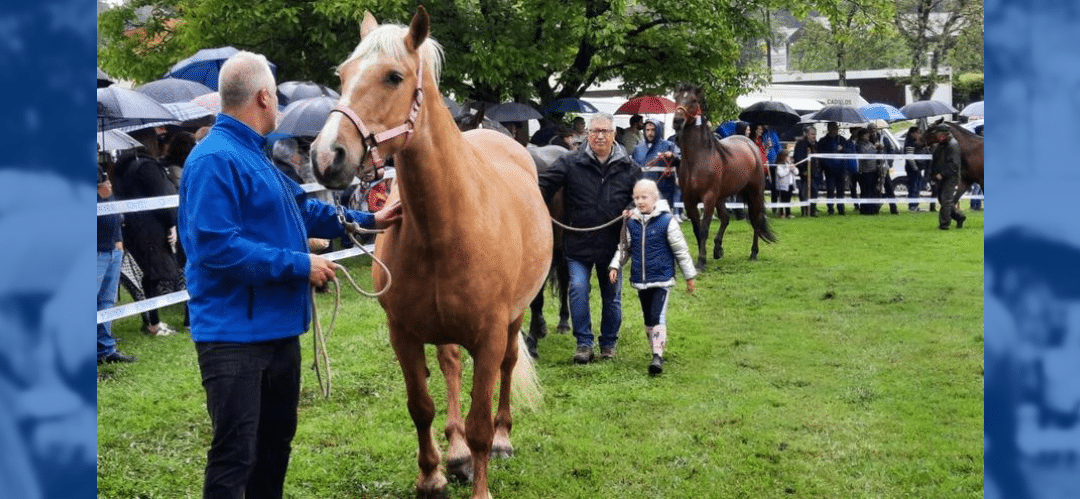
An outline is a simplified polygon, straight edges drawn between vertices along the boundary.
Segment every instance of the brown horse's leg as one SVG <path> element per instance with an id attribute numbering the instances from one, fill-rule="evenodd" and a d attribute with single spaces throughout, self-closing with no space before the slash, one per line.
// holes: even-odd
<path id="1" fill-rule="evenodd" d="M 513 456 L 514 450 L 510 437 L 512 429 L 513 421 L 510 405 L 511 401 L 511 391 L 513 379 L 513 371 L 518 358 L 518 342 L 519 330 L 524 317 L 522 317 L 511 323 L 508 332 L 508 339 L 503 359 L 500 368 L 501 375 L 499 390 L 499 402 L 494 422 L 494 436 L 492 446 L 492 456 L 498 458 L 508 458 Z"/>
<path id="2" fill-rule="evenodd" d="M 434 402 L 427 389 L 426 383 L 428 374 L 424 353 L 423 344 L 401 341 L 392 329 L 390 338 L 403 373 L 407 392 L 408 408 L 417 432 L 419 448 L 418 461 L 420 472 L 416 486 L 417 496 L 423 498 L 447 498 L 447 480 L 439 468 L 440 456 L 431 431 L 431 426 L 435 413 Z"/>
<path id="3" fill-rule="evenodd" d="M 461 366 L 460 349 L 457 345 L 441 345 L 436 348 L 440 369 L 444 376 L 447 388 L 447 419 L 444 431 L 448 442 L 447 457 L 447 471 L 452 479 L 463 481 L 471 480 L 472 474 L 471 455 L 465 440 L 465 431 L 460 408 L 460 386 L 462 374 Z"/>
<path id="4" fill-rule="evenodd" d="M 716 208 L 721 222 L 714 241 L 714 248 L 713 259 L 722 259 L 723 253 L 722 241 L 730 220 L 730 216 L 726 208 L 726 198 L 719 198 L 716 203 Z"/>
<path id="5" fill-rule="evenodd" d="M 506 347 L 506 336 L 505 329 L 497 332 L 479 332 L 490 335 L 491 341 L 482 341 L 470 352 L 474 360 L 474 368 L 471 407 L 466 420 L 466 432 L 468 445 L 471 451 L 474 472 L 472 499 L 488 499 L 488 466 L 494 433 L 492 415 L 492 405 L 496 377 L 504 356 Z"/>
<path id="6" fill-rule="evenodd" d="M 686 214 L 691 222 L 698 248 L 698 257 L 695 266 L 700 271 L 705 268 L 705 241 L 707 237 L 707 223 L 703 232 L 701 220 L 701 214 L 698 207 L 699 200 L 697 196 L 688 193 L 684 193 L 684 210 Z"/>

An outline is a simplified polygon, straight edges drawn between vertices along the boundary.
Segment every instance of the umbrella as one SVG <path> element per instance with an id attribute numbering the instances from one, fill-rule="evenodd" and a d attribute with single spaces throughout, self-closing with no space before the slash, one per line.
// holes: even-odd
<path id="1" fill-rule="evenodd" d="M 337 98 L 326 96 L 321 96 L 294 101 L 285 108 L 279 125 L 275 132 L 284 133 L 298 137 L 314 137 L 318 135 L 327 120 L 331 110 L 337 105 Z"/>
<path id="2" fill-rule="evenodd" d="M 661 96 L 643 95 L 630 100 L 619 107 L 614 114 L 662 114 L 673 113 L 676 108 L 676 104 L 671 100 Z"/>
<path id="3" fill-rule="evenodd" d="M 957 113 L 956 109 L 949 105 L 935 100 L 925 100 L 911 103 L 904 106 L 899 110 L 909 119 L 914 119 L 940 115 Z"/>
<path id="4" fill-rule="evenodd" d="M 99 66 L 97 69 L 97 88 L 103 88 L 108 86 L 114 83 L 109 75 L 107 75 Z"/>
<path id="5" fill-rule="evenodd" d="M 776 128 L 785 128 L 794 125 L 800 121 L 800 115 L 791 107 L 783 102 L 771 100 L 757 102 L 744 109 L 738 116 L 740 120 L 758 124 L 764 124 Z"/>
<path id="6" fill-rule="evenodd" d="M 446 96 L 443 96 L 443 101 L 450 113 L 455 119 L 461 115 L 463 110 L 463 107 L 455 101 Z"/>
<path id="7" fill-rule="evenodd" d="M 534 120 L 538 120 L 543 117 L 541 113 L 528 104 L 512 102 L 493 105 L 485 109 L 485 117 L 494 121 L 501 122 L 512 122 Z"/>
<path id="8" fill-rule="evenodd" d="M 173 102 L 163 104 L 163 106 L 176 116 L 176 119 L 182 122 L 187 122 L 197 120 L 215 115 L 216 113 L 205 107 L 191 102 Z"/>
<path id="9" fill-rule="evenodd" d="M 827 105 L 821 109 L 812 113 L 807 117 L 802 117 L 803 121 L 818 122 L 868 123 L 870 120 L 856 107 L 845 105 Z"/>
<path id="10" fill-rule="evenodd" d="M 984 101 L 977 101 L 966 106 L 960 111 L 959 115 L 970 118 L 980 118 L 984 117 Z"/>
<path id="11" fill-rule="evenodd" d="M 556 113 L 595 113 L 599 111 L 594 105 L 584 100 L 577 98 L 562 98 L 548 104 L 543 107 L 544 111 Z"/>
<path id="12" fill-rule="evenodd" d="M 174 78 L 166 78 L 158 80 L 152 81 L 138 87 L 135 90 L 148 96 L 161 103 L 169 103 L 189 101 L 198 96 L 214 92 L 214 90 L 201 83 L 189 80 Z"/>
<path id="13" fill-rule="evenodd" d="M 278 92 L 284 99 L 279 99 L 283 105 L 287 105 L 295 101 L 315 97 L 325 96 L 337 99 L 340 98 L 340 94 L 327 86 L 308 81 L 288 81 L 278 84 Z"/>
<path id="14" fill-rule="evenodd" d="M 859 108 L 865 116 L 873 120 L 898 121 L 908 119 L 900 110 L 886 103 L 872 103 Z"/>
<path id="15" fill-rule="evenodd" d="M 132 149 L 143 145 L 126 133 L 116 129 L 104 130 L 101 134 L 97 134 L 97 142 L 100 150 L 105 151 L 115 151 Z"/>
<path id="16" fill-rule="evenodd" d="M 97 89 L 97 115 L 99 122 L 99 130 L 125 127 L 128 131 L 149 126 L 171 124 L 177 124 L 177 119 L 166 107 L 141 93 L 114 85 Z"/>
<path id="17" fill-rule="evenodd" d="M 192 103 L 205 107 L 215 114 L 221 111 L 220 93 L 216 92 L 202 95 L 191 100 Z"/>
<path id="18" fill-rule="evenodd" d="M 163 77 L 169 77 L 185 79 L 201 83 L 212 89 L 218 89 L 218 79 L 220 68 L 228 58 L 240 51 L 232 46 L 226 46 L 217 48 L 199 50 L 194 55 L 176 63 Z M 276 72 L 276 66 L 270 63 L 271 72 Z"/>

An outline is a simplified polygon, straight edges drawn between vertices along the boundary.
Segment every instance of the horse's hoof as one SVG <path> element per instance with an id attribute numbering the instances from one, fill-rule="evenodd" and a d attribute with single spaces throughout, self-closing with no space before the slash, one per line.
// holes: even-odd
<path id="1" fill-rule="evenodd" d="M 490 454 L 491 458 L 500 458 L 505 459 L 512 458 L 514 454 L 514 451 L 512 447 L 493 447 Z"/>
<path id="2" fill-rule="evenodd" d="M 448 488 L 444 486 L 444 487 L 438 489 L 432 490 L 424 490 L 416 489 L 416 495 L 418 499 L 450 499 Z"/>
<path id="3" fill-rule="evenodd" d="M 526 346 L 527 351 L 530 356 L 535 359 L 538 359 L 537 339 L 531 336 L 529 336 L 524 339 Z"/>
<path id="4" fill-rule="evenodd" d="M 472 480 L 473 476 L 473 469 L 470 457 L 465 457 L 452 460 L 447 463 L 447 473 L 452 481 L 459 482 L 468 482 Z"/>
<path id="5" fill-rule="evenodd" d="M 571 328 L 568 322 L 564 321 L 560 321 L 559 325 L 557 327 L 557 332 L 561 334 L 565 334 L 569 332 Z"/>
<path id="6" fill-rule="evenodd" d="M 717 260 L 722 258 L 723 254 L 723 250 L 721 249 L 715 249 L 713 253 L 713 258 Z"/>
<path id="7" fill-rule="evenodd" d="M 529 336 L 537 339 L 541 339 L 547 336 L 548 332 L 548 328 L 546 323 L 541 323 L 530 327 Z"/>

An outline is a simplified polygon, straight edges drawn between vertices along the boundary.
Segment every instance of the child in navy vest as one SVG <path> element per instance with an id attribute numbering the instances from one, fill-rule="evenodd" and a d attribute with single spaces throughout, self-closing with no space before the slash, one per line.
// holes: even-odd
<path id="1" fill-rule="evenodd" d="M 631 263 L 630 283 L 638 292 L 644 317 L 647 337 L 651 345 L 653 355 L 648 372 L 654 375 L 662 373 L 663 354 L 666 343 L 666 311 L 668 299 L 668 291 L 675 283 L 675 265 L 677 261 L 682 270 L 689 293 L 693 293 L 695 276 L 697 272 L 678 222 L 674 220 L 667 202 L 661 199 L 656 182 L 644 178 L 636 183 L 633 192 L 634 209 L 625 224 L 617 251 L 609 266 L 609 277 L 613 283 L 617 282 L 619 269 L 630 259 Z"/>

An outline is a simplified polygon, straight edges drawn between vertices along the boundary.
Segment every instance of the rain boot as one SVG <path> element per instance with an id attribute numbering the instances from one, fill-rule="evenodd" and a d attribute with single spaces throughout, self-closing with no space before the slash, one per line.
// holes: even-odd
<path id="1" fill-rule="evenodd" d="M 653 354 L 652 360 L 649 366 L 649 375 L 656 375 L 661 374 L 663 370 L 663 354 L 666 343 L 666 325 L 657 325 L 652 328 L 652 333 L 650 337 L 650 343 L 652 348 Z"/>

